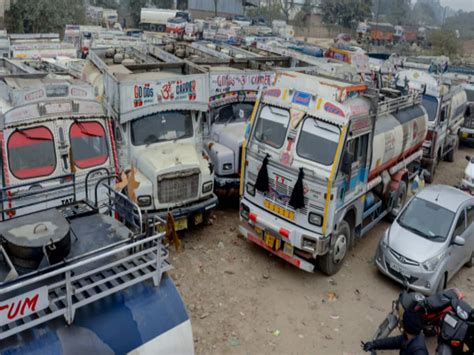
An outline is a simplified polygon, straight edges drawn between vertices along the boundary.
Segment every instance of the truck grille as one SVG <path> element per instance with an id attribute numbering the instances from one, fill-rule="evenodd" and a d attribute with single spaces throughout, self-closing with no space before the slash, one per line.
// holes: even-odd
<path id="1" fill-rule="evenodd" d="M 474 128 L 474 115 L 469 116 L 471 117 L 467 117 L 465 118 L 464 127 L 472 129 Z"/>
<path id="2" fill-rule="evenodd" d="M 188 170 L 177 173 L 167 174 L 159 176 L 157 180 L 158 184 L 158 199 L 160 203 L 172 203 L 189 200 L 190 199 L 197 198 L 199 185 L 199 169 L 191 169 L 193 170 Z"/>

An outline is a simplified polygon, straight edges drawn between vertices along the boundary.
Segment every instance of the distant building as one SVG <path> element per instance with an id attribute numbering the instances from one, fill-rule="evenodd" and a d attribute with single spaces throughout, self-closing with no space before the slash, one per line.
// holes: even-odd
<path id="1" fill-rule="evenodd" d="M 258 4 L 258 0 L 217 0 L 217 15 L 223 17 L 231 17 L 237 15 L 243 15 L 245 12 L 245 4 L 248 3 L 256 5 Z M 215 14 L 215 0 L 188 0 L 188 8 L 194 18 L 200 18 L 213 17 Z"/>

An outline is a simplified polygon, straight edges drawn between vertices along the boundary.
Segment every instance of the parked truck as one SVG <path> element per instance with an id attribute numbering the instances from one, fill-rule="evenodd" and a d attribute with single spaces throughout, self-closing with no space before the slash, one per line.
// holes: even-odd
<path id="1" fill-rule="evenodd" d="M 441 76 L 436 77 L 430 74 L 416 70 L 406 70 L 398 73 L 396 79 L 397 87 L 403 90 L 415 91 L 419 91 L 423 93 L 422 103 L 428 114 L 429 121 L 428 126 L 428 131 L 425 142 L 423 144 L 423 166 L 427 169 L 429 173 L 426 177 L 427 182 L 432 182 L 439 162 L 443 160 L 450 162 L 454 162 L 454 156 L 459 144 L 459 135 L 461 127 L 464 121 L 464 114 L 466 109 L 467 101 L 466 93 L 460 85 L 455 85 L 447 81 Z"/>
<path id="2" fill-rule="evenodd" d="M 137 205 L 112 187 L 114 174 L 91 186 L 93 190 L 105 190 L 108 197 L 104 206 L 93 194 L 89 200 L 78 196 L 73 173 L 55 176 L 58 181 L 71 181 L 46 209 L 42 202 L 58 191 L 53 187 L 38 190 L 38 186 L 47 186 L 52 179 L 45 178 L 18 186 L 1 187 L 0 230 L 2 237 L 0 265 L 0 354 L 11 354 L 194 354 L 194 345 L 190 320 L 181 297 L 173 281 L 166 273 L 171 268 L 168 251 L 163 245 L 164 234 L 143 228 L 144 219 Z M 8 193 L 23 188 L 36 197 L 36 203 L 31 204 L 18 195 Z M 13 198 L 16 214 L 13 219 L 7 217 L 13 211 L 8 204 Z M 41 139 L 37 130 L 33 137 Z M 42 159 L 39 151 L 35 157 Z"/>
<path id="3" fill-rule="evenodd" d="M 404 96 L 390 90 L 387 94 L 367 89 L 365 85 L 356 85 L 334 79 L 297 73 L 278 73 L 275 85 L 263 91 L 257 101 L 244 149 L 242 162 L 243 176 L 241 184 L 240 231 L 247 239 L 301 269 L 312 272 L 317 262 L 322 272 L 329 275 L 335 274 L 343 264 L 349 249 L 355 244 L 355 240 L 365 234 L 384 217 L 395 217 L 405 202 L 409 182 L 417 173 L 422 155 L 422 145 L 427 132 L 428 118 L 418 95 Z"/>
<path id="4" fill-rule="evenodd" d="M 7 76 L 0 80 L 0 141 L 2 152 L 1 186 L 9 191 L 9 196 L 28 194 L 27 188 L 33 184 L 38 191 L 49 187 L 53 198 L 65 188 L 70 187 L 71 180 L 57 178 L 66 174 L 73 174 L 77 194 L 81 199 L 94 192 L 86 188 L 86 177 L 94 176 L 92 183 L 102 176 L 117 173 L 118 163 L 112 129 L 112 121 L 108 119 L 101 103 L 97 101 L 93 88 L 88 84 L 69 76 L 38 72 L 34 73 Z M 37 198 L 34 194 L 24 199 L 33 201 Z M 12 185 L 18 186 L 18 190 L 11 190 Z M 15 208 L 12 200 L 9 207 Z M 16 214 L 14 208 L 10 214 Z M 42 202 L 47 206 L 48 200 Z"/>
<path id="5" fill-rule="evenodd" d="M 134 200 L 149 217 L 156 216 L 165 217 L 169 211 L 174 215 L 177 230 L 183 230 L 189 226 L 203 223 L 217 204 L 217 198 L 213 192 L 214 169 L 203 147 L 202 120 L 208 109 L 208 95 L 207 75 L 191 63 L 187 63 L 157 48 L 153 53 L 159 57 L 161 52 L 168 62 L 150 60 L 148 55 L 126 47 L 115 53 L 110 49 L 92 50 L 89 57 L 95 68 L 89 68 L 89 78 L 100 72 L 102 78 L 97 77 L 96 82 L 99 86 L 102 79 L 107 113 L 114 118 L 115 134 L 120 166 L 123 171 L 136 173 L 132 175 L 137 184 Z"/>
<path id="6" fill-rule="evenodd" d="M 461 141 L 468 142 L 471 146 L 474 142 L 474 83 L 465 83 L 463 86 L 466 93 L 467 100 L 467 104 L 465 112 L 465 117 L 464 122 L 460 130 L 460 137 Z"/>
<path id="7" fill-rule="evenodd" d="M 169 19 L 177 17 L 183 18 L 188 21 L 192 21 L 189 13 L 185 11 L 175 10 L 170 9 L 150 8 L 142 8 L 140 15 L 140 27 L 144 30 L 148 31 L 165 32 L 167 25 Z"/>

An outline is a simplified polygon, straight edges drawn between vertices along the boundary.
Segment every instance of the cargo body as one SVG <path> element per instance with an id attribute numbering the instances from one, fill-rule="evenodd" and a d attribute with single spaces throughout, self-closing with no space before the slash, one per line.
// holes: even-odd
<path id="1" fill-rule="evenodd" d="M 470 144 L 474 144 L 474 84 L 465 84 L 464 89 L 466 93 L 467 101 L 467 106 L 465 112 L 465 117 L 464 122 L 460 130 L 460 137 L 461 141 L 466 142 Z"/>
<path id="2" fill-rule="evenodd" d="M 248 239 L 305 271 L 313 271 L 316 261 L 321 270 L 328 275 L 336 273 L 342 265 L 348 250 L 354 245 L 356 238 L 361 237 L 384 217 L 396 216 L 405 201 L 409 182 L 417 174 L 422 154 L 422 146 L 427 130 L 427 115 L 417 96 L 402 96 L 391 99 L 377 92 L 368 91 L 364 85 L 354 85 L 331 79 L 292 73 L 278 75 L 275 86 L 263 91 L 252 120 L 252 128 L 244 147 L 241 213 L 240 231 Z"/>

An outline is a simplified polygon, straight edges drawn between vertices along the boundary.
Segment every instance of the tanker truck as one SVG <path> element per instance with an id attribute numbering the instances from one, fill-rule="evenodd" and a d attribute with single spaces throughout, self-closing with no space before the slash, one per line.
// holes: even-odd
<path id="1" fill-rule="evenodd" d="M 429 173 L 426 178 L 427 182 L 432 183 L 439 161 L 444 160 L 450 162 L 454 162 L 454 156 L 459 144 L 459 137 L 462 126 L 464 122 L 464 116 L 467 105 L 467 96 L 462 86 L 453 84 L 442 77 L 438 77 L 418 70 L 406 70 L 398 73 L 396 80 L 397 87 L 409 91 L 418 91 L 423 93 L 422 100 L 422 104 L 426 110 L 428 115 L 428 130 L 426 139 L 423 145 L 423 166 L 427 169 Z"/>
<path id="2" fill-rule="evenodd" d="M 410 181 L 418 175 L 423 143 L 427 133 L 428 117 L 418 94 L 403 96 L 393 89 L 383 92 L 372 90 L 361 84 L 352 84 L 334 79 L 287 72 L 277 74 L 275 85 L 262 91 L 257 100 L 243 148 L 240 217 L 239 231 L 250 241 L 303 270 L 313 273 L 316 263 L 324 274 L 331 275 L 339 271 L 350 249 L 358 238 L 363 236 L 383 218 L 395 218 L 405 202 Z"/>

